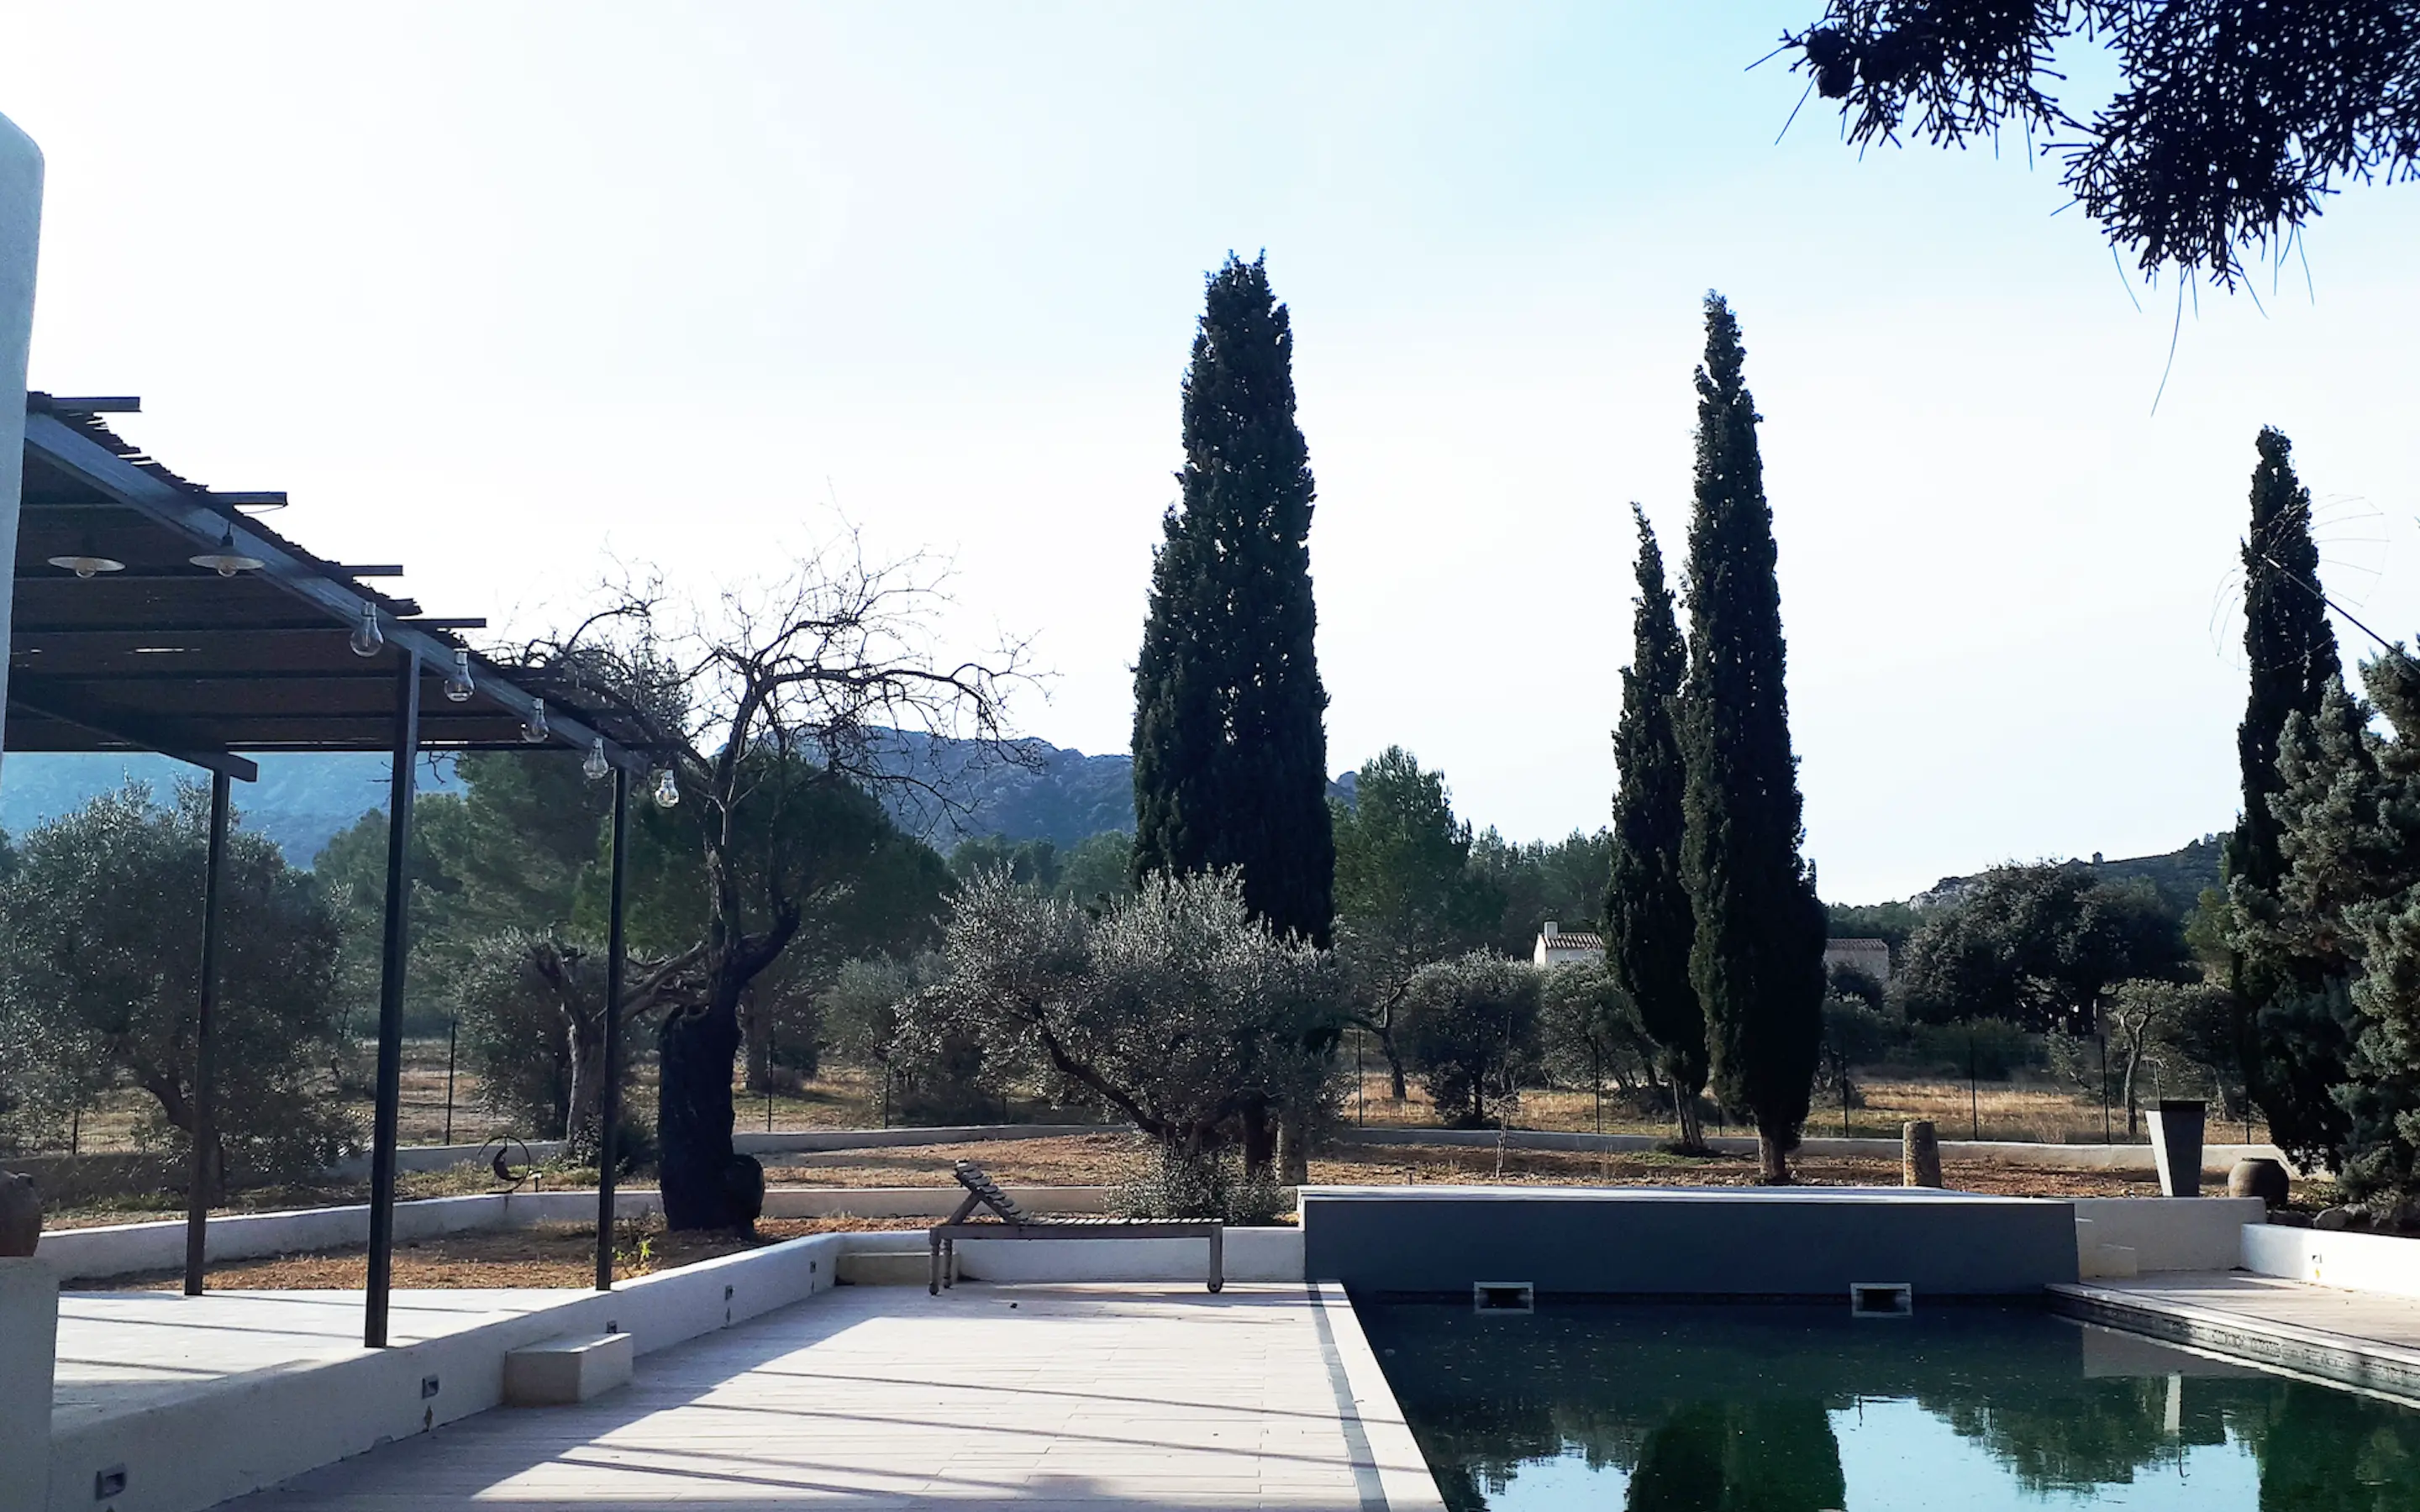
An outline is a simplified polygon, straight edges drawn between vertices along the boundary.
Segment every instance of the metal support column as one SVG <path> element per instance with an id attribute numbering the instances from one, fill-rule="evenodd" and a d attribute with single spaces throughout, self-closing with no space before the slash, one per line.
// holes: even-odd
<path id="1" fill-rule="evenodd" d="M 203 929 L 197 1004 L 193 1096 L 194 1124 L 183 1292 L 190 1297 L 203 1294 L 208 1216 L 214 1184 L 212 1157 L 217 1149 L 214 1101 L 214 1046 L 224 865 L 230 808 L 230 778 L 224 770 L 213 773 L 203 899 Z"/>
<path id="2" fill-rule="evenodd" d="M 626 951 L 624 933 L 628 772 L 618 764 L 614 769 L 609 901 L 608 947 L 602 1081 L 598 1094 L 600 1145 L 595 1289 L 611 1290 L 613 1277 L 613 1244 L 621 1067 L 620 1018 Z"/>
<path id="3" fill-rule="evenodd" d="M 416 656 L 408 650 L 401 653 L 396 692 L 396 720 L 391 774 L 389 840 L 385 885 L 368 1252 L 364 1343 L 367 1348 L 384 1348 L 387 1342 L 400 1097 L 401 1036 L 408 952 L 411 883 L 410 846 L 417 754 L 421 668 Z"/>

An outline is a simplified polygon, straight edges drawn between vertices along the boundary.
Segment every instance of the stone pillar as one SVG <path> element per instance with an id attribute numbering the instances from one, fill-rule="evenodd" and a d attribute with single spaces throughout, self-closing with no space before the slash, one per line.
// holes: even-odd
<path id="1" fill-rule="evenodd" d="M 1908 1120 L 1903 1125 L 1903 1186 L 1940 1189 L 1944 1185 L 1938 1139 L 1934 1123 L 1930 1120 Z"/>
<path id="2" fill-rule="evenodd" d="M 2165 1196 L 2197 1197 L 2201 1192 L 2204 1135 L 2207 1114 L 2207 1103 L 2195 1100 L 2164 1100 L 2147 1116 L 2162 1194 Z"/>
<path id="3" fill-rule="evenodd" d="M 54 1382 L 55 1365 L 58 1291 L 56 1275 L 46 1262 L 31 1258 L 0 1258 L 0 1509 L 39 1508 L 48 1505 Z"/>
<path id="4" fill-rule="evenodd" d="M 26 383 L 44 164 L 37 145 L 4 116 L 0 116 L 0 542 L 5 542 L 8 561 L 15 561 L 21 497 L 23 434 L 23 396 Z M 13 578 L 0 575 L 0 721 L 4 721 L 9 625 L 13 604 Z"/>

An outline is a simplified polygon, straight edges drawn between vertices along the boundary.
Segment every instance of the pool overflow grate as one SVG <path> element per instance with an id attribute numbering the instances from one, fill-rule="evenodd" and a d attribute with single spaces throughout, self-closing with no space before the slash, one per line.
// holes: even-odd
<path id="1" fill-rule="evenodd" d="M 1860 1283 L 1850 1286 L 1851 1314 L 1857 1318 L 1904 1318 L 1913 1316 L 1913 1289 L 1910 1284 L 1881 1284 Z"/>
<path id="2" fill-rule="evenodd" d="M 1526 1282 L 1474 1282 L 1473 1287 L 1474 1312 L 1529 1314 L 1535 1311 L 1535 1292 L 1533 1284 Z"/>

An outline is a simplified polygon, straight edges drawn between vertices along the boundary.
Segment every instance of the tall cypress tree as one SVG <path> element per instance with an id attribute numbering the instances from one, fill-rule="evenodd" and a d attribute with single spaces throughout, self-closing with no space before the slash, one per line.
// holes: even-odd
<path id="1" fill-rule="evenodd" d="M 1825 920 L 1811 870 L 1800 856 L 1802 809 L 1788 726 L 1783 641 L 1771 513 L 1763 491 L 1753 400 L 1744 381 L 1744 352 L 1736 321 L 1722 298 L 1710 292 L 1704 305 L 1707 332 L 1704 363 L 1696 374 L 1699 413 L 1686 597 L 1690 615 L 1689 667 L 1683 700 L 1682 743 L 1685 760 L 1683 870 L 1696 918 L 1690 973 L 1706 1020 L 1711 1075 L 1722 1102 L 1754 1119 L 1766 1181 L 1788 1181 L 1787 1160 L 1808 1109 L 1821 1039 Z"/>
<path id="2" fill-rule="evenodd" d="M 2306 961 L 2284 955 L 2268 946 L 2287 865 L 2272 800 L 2286 789 L 2279 766 L 2282 735 L 2293 713 L 2317 722 L 2328 692 L 2343 687 L 2339 652 L 2318 579 L 2319 554 L 2311 533 L 2311 500 L 2292 470 L 2290 440 L 2274 427 L 2263 427 L 2257 440 L 2258 460 L 2252 477 L 2250 528 L 2242 543 L 2249 696 L 2237 736 L 2243 808 L 2224 852 L 2229 900 L 2230 983 L 2235 1000 L 2237 1043 L 2247 1090 L 2267 1115 L 2274 1136 L 2298 1149 L 2326 1147 L 2343 1122 L 2330 1088 L 2342 1077 L 2343 1026 L 2321 987 L 2321 973 Z"/>
<path id="3" fill-rule="evenodd" d="M 1659 547 L 1642 508 L 1632 505 L 1638 536 L 1632 663 L 1621 671 L 1622 706 L 1614 738 L 1620 782 L 1613 800 L 1611 876 L 1604 909 L 1611 977 L 1631 998 L 1659 1049 L 1659 1068 L 1675 1095 L 1683 1146 L 1693 1149 L 1703 1145 L 1697 1103 L 1708 1073 L 1706 1022 L 1689 972 L 1695 924 L 1683 871 L 1684 768 L 1675 723 L 1675 704 L 1688 666 Z"/>
<path id="4" fill-rule="evenodd" d="M 1166 515 L 1136 679 L 1134 875 L 1240 866 L 1247 903 L 1274 926 L 1326 946 L 1332 927 L 1334 844 L 1326 795 L 1325 696 L 1314 657 L 1315 613 L 1307 546 L 1315 489 L 1295 412 L 1289 312 L 1272 295 L 1262 257 L 1248 265 L 1233 255 L 1211 277 L 1183 390 L 1182 501 Z"/>
<path id="5" fill-rule="evenodd" d="M 2263 427 L 2256 441 L 2259 459 L 2252 478 L 2250 528 L 2242 545 L 2249 698 L 2238 736 L 2243 808 L 2226 852 L 2229 877 L 2272 893 L 2285 872 L 2278 825 L 2269 801 L 2284 786 L 2276 769 L 2281 737 L 2288 715 L 2298 711 L 2316 719 L 2326 689 L 2342 684 L 2339 653 L 2318 580 L 2319 555 L 2311 532 L 2311 499 L 2292 470 L 2290 440 L 2274 427 Z"/>

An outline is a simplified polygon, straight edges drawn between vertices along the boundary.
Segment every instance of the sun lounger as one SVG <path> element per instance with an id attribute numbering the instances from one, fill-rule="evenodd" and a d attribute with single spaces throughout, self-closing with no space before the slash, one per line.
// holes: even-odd
<path id="1" fill-rule="evenodd" d="M 1215 1294 L 1222 1289 L 1222 1223 L 1217 1220 L 1131 1220 L 1088 1217 L 1042 1217 L 1025 1212 L 977 1164 L 962 1160 L 954 1162 L 954 1174 L 968 1195 L 949 1218 L 928 1229 L 931 1262 L 929 1291 L 933 1294 L 954 1283 L 954 1246 L 959 1240 L 1108 1240 L 1204 1237 L 1208 1242 L 1207 1289 Z M 978 1208 L 990 1210 L 993 1219 L 972 1220 Z"/>

